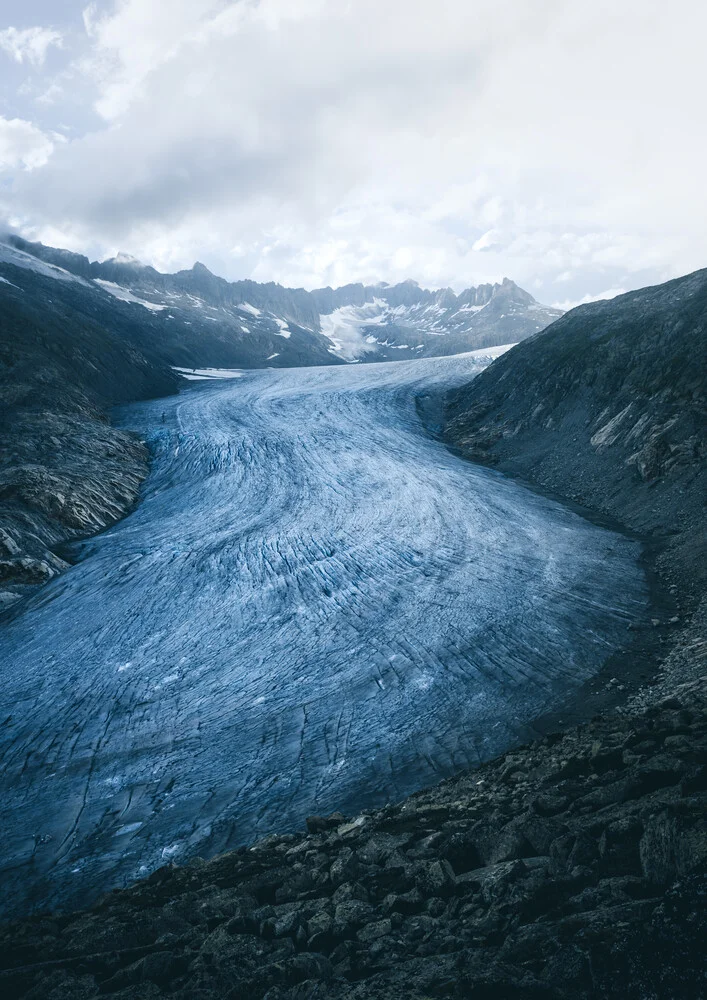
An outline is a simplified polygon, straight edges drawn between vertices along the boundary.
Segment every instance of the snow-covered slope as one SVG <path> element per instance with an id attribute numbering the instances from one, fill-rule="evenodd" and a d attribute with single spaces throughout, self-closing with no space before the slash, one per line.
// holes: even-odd
<path id="1" fill-rule="evenodd" d="M 27 252 L 8 242 L 0 242 L 0 265 L 9 265 L 33 271 L 39 274 L 59 280 L 82 283 L 82 278 L 74 272 Z"/>
<path id="2" fill-rule="evenodd" d="M 150 340 L 170 364 L 186 366 L 241 367 L 286 367 L 302 365 L 351 363 L 449 355 L 523 340 L 559 318 L 561 311 L 541 305 L 511 280 L 469 288 L 457 296 L 450 288 L 430 292 L 411 280 L 392 286 L 383 283 L 369 287 L 359 284 L 308 291 L 249 281 L 229 282 L 211 273 L 202 263 L 173 274 L 163 274 L 123 253 L 104 262 L 92 262 L 80 255 L 11 237 L 0 250 L 0 261 L 42 269 L 42 273 L 77 281 L 100 291 L 113 298 L 129 304 L 138 312 L 151 312 L 159 333 Z"/>

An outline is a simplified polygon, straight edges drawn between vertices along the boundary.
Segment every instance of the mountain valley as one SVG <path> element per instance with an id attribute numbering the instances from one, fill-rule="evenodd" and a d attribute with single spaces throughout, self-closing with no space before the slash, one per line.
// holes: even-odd
<path id="1" fill-rule="evenodd" d="M 7 245 L 0 265 L 3 332 L 2 570 L 10 612 L 2 623 L 3 695 L 3 854 L 6 923 L 0 931 L 0 984 L 8 997 L 38 1000 L 253 997 L 265 1000 L 378 1000 L 382 997 L 535 1000 L 701 1000 L 707 866 L 705 722 L 705 519 L 707 271 L 576 309 L 511 348 L 362 365 L 362 343 L 400 358 L 417 322 L 422 350 L 485 335 L 479 325 L 454 332 L 453 316 L 509 318 L 507 284 L 448 303 L 412 287 L 318 293 L 316 321 L 310 294 L 260 286 L 234 289 L 201 268 L 159 280 L 130 259 L 95 266 L 57 251 Z M 274 357 L 235 365 L 234 352 L 274 350 L 280 341 L 320 364 L 298 367 Z M 67 568 L 62 544 L 104 528 Z M 247 315 L 252 342 L 234 338 L 232 325 Z M 445 336 L 433 332 L 445 309 Z"/>

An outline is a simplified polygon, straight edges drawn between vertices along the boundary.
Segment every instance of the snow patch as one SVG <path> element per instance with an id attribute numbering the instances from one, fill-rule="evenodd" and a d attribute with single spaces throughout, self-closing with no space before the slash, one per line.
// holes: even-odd
<path id="1" fill-rule="evenodd" d="M 140 829 L 143 825 L 143 821 L 139 821 L 130 823 L 123 826 L 118 829 L 113 836 L 117 838 L 117 837 L 128 834 L 133 833 Z"/>
<path id="2" fill-rule="evenodd" d="M 487 304 L 462 306 L 453 313 L 439 303 L 416 303 L 410 306 L 400 305 L 392 307 L 383 299 L 377 297 L 361 306 L 343 306 L 328 314 L 319 315 L 321 332 L 332 344 L 330 352 L 347 361 L 359 360 L 361 356 L 375 351 L 377 346 L 395 349 L 409 349 L 409 343 L 399 344 L 390 339 L 381 340 L 372 332 L 371 327 L 396 327 L 415 337 L 444 336 L 448 334 L 450 326 L 457 334 L 464 329 L 464 320 L 485 308 Z M 424 345 L 418 345 L 415 350 L 423 349 Z"/>
<path id="3" fill-rule="evenodd" d="M 481 305 L 465 305 L 459 308 L 453 315 L 457 315 L 461 313 L 477 313 L 486 308 L 489 303 L 488 302 Z"/>
<path id="4" fill-rule="evenodd" d="M 174 370 L 188 380 L 227 379 L 238 378 L 243 377 L 244 373 L 242 370 L 213 368 L 185 368 L 176 366 L 172 366 Z"/>
<path id="5" fill-rule="evenodd" d="M 157 312 L 168 308 L 168 305 L 153 303 L 135 296 L 132 292 L 122 286 L 108 280 L 96 278 L 94 282 L 114 297 L 122 301 L 138 304 L 151 311 Z"/>
<path id="6" fill-rule="evenodd" d="M 259 317 L 262 311 L 257 308 L 246 302 L 242 302 L 237 307 L 240 311 L 244 311 L 254 316 Z"/>
<path id="7" fill-rule="evenodd" d="M 386 303 L 377 297 L 372 302 L 359 306 L 343 306 L 328 314 L 320 315 L 320 325 L 322 334 L 333 344 L 329 351 L 344 360 L 353 361 L 370 352 L 370 345 L 377 343 L 376 338 L 366 332 L 369 327 L 383 325 L 392 312 Z"/>

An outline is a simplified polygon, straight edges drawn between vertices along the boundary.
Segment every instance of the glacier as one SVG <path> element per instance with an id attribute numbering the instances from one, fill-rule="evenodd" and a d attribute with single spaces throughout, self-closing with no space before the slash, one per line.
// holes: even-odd
<path id="1" fill-rule="evenodd" d="M 4 913 L 54 906 L 79 906 L 166 863 L 217 853 L 275 831 L 301 828 L 307 815 L 340 809 L 349 813 L 395 800 L 529 738 L 536 716 L 559 705 L 625 643 L 628 624 L 646 617 L 647 595 L 638 542 L 606 529 L 486 468 L 475 467 L 448 451 L 420 419 L 420 401 L 468 380 L 486 365 L 494 352 L 358 366 L 242 371 L 237 378 L 194 380 L 180 395 L 122 408 L 116 418 L 146 438 L 154 458 L 141 503 L 128 518 L 82 545 L 80 559 L 0 628 L 0 865 Z"/>

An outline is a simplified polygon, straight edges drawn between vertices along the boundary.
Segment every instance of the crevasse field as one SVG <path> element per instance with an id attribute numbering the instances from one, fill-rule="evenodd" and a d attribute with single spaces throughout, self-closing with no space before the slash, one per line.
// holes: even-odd
<path id="1" fill-rule="evenodd" d="M 465 382 L 488 361 L 488 351 L 475 355 L 365 366 L 251 371 L 238 378 L 194 383 L 177 397 L 126 408 L 120 420 L 145 435 L 155 458 L 142 503 L 131 516 L 84 546 L 82 560 L 38 594 L 21 615 L 0 630 L 0 763 L 2 905 L 6 913 L 51 905 L 77 905 L 166 864 L 212 854 L 266 834 L 301 827 L 307 815 L 383 804 L 497 753 L 530 733 L 533 717 L 551 708 L 596 670 L 625 639 L 628 622 L 644 614 L 647 599 L 637 543 L 598 527 L 514 482 L 457 458 L 426 432 L 416 413 L 415 396 Z"/>

